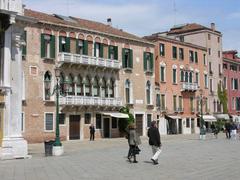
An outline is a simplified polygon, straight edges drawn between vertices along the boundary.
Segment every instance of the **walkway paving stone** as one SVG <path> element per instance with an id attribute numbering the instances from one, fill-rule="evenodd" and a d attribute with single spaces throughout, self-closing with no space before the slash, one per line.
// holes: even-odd
<path id="1" fill-rule="evenodd" d="M 145 179 L 157 180 L 161 179 L 168 180 L 217 180 L 215 179 L 234 180 L 239 179 L 240 175 L 240 157 L 239 153 L 240 149 L 240 140 L 229 140 L 225 139 L 224 135 L 220 134 L 219 138 L 215 139 L 210 134 L 205 141 L 198 140 L 198 135 L 189 135 L 167 136 L 162 137 L 163 149 L 159 159 L 159 165 L 152 165 L 150 160 L 151 156 L 151 149 L 146 138 L 142 138 L 141 153 L 137 158 L 140 163 L 134 164 L 128 163 L 126 157 L 128 150 L 127 140 L 123 138 L 111 139 L 103 139 L 92 142 L 88 141 L 73 141 L 63 142 L 65 152 L 63 156 L 59 157 L 45 157 L 43 144 L 37 144 L 29 145 L 29 152 L 33 157 L 30 159 L 24 159 L 0 161 L 0 179 L 3 180 L 49 180 L 107 180 Z"/>

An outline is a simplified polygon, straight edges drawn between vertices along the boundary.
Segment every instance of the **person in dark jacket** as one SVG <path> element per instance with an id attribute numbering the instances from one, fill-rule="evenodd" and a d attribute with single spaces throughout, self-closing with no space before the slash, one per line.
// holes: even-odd
<path id="1" fill-rule="evenodd" d="M 135 126 L 136 125 L 132 124 L 128 126 L 129 133 L 128 138 L 128 142 L 130 149 L 129 148 L 128 158 L 129 162 L 132 162 L 131 158 L 133 157 L 134 160 L 133 163 L 138 163 L 138 161 L 136 159 L 136 154 L 139 154 L 140 150 L 137 146 L 141 144 L 141 141 L 139 137 L 136 132 L 135 127 Z"/>
<path id="2" fill-rule="evenodd" d="M 91 124 L 90 128 L 89 126 L 90 134 L 90 142 L 91 140 L 94 141 L 95 137 L 95 128 L 93 124 Z"/>
<path id="3" fill-rule="evenodd" d="M 151 123 L 151 127 L 148 129 L 149 145 L 153 146 L 152 147 L 153 156 L 152 156 L 151 160 L 152 160 L 154 165 L 158 164 L 158 156 L 160 155 L 161 151 L 161 145 L 162 147 L 160 136 L 159 130 L 158 130 L 156 121 L 152 121 Z"/>
<path id="4" fill-rule="evenodd" d="M 229 139 L 231 138 L 231 124 L 228 122 L 226 122 L 225 125 L 225 129 L 226 133 L 225 131 L 226 135 L 226 138 Z"/>

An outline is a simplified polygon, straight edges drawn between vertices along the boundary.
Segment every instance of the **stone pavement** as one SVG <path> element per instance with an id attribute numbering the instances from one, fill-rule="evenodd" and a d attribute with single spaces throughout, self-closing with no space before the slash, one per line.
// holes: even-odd
<path id="1" fill-rule="evenodd" d="M 146 138 L 142 138 L 141 153 L 136 159 L 140 162 L 134 165 L 126 161 L 126 157 L 128 150 L 127 140 L 122 138 L 97 140 L 93 142 L 85 141 L 72 141 L 64 142 L 65 154 L 60 157 L 44 157 L 42 144 L 29 145 L 29 151 L 32 156 L 32 159 L 24 159 L 0 161 L 0 180 L 77 180 L 113 180 L 142 179 L 157 180 L 161 179 L 166 180 L 214 180 L 218 179 L 229 180 L 235 180 L 240 179 L 240 140 L 227 140 L 222 133 L 218 139 L 214 139 L 209 135 L 205 141 L 199 141 L 197 135 L 188 135 L 166 136 L 162 137 L 163 149 L 159 159 L 159 165 L 152 165 L 150 160 L 151 156 L 151 151 Z"/>

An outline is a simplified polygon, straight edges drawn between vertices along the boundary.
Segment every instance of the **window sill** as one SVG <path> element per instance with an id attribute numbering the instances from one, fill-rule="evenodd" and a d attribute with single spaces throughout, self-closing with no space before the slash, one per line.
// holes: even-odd
<path id="1" fill-rule="evenodd" d="M 153 71 L 151 70 L 146 70 L 145 73 L 147 75 L 153 75 Z"/>
<path id="2" fill-rule="evenodd" d="M 132 72 L 132 68 L 126 67 L 122 69 L 126 72 L 132 73 L 130 72 Z"/>
<path id="3" fill-rule="evenodd" d="M 55 103 L 55 100 L 43 100 L 44 103 Z"/>
<path id="4" fill-rule="evenodd" d="M 54 130 L 44 130 L 45 133 L 54 133 Z"/>
<path id="5" fill-rule="evenodd" d="M 44 60 L 42 61 L 54 61 L 55 59 L 56 58 L 45 57 L 41 58 Z"/>
<path id="6" fill-rule="evenodd" d="M 174 85 L 178 85 L 178 83 L 171 83 Z"/>
<path id="7" fill-rule="evenodd" d="M 160 83 L 166 83 L 166 81 L 160 81 Z"/>

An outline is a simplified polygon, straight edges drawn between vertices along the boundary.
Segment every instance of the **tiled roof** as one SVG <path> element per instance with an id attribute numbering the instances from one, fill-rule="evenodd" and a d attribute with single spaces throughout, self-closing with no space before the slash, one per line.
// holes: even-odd
<path id="1" fill-rule="evenodd" d="M 212 29 L 201 25 L 196 23 L 190 23 L 192 24 L 187 24 L 180 26 L 171 28 L 169 32 L 168 30 L 167 34 L 171 35 L 172 34 L 180 34 L 184 33 L 197 31 L 202 30 L 208 30 L 213 31 L 219 33 L 221 32 L 214 30 L 212 30 Z"/>
<path id="2" fill-rule="evenodd" d="M 57 17 L 56 16 L 40 12 L 34 11 L 29 9 L 25 9 L 24 11 L 24 15 L 28 17 L 36 18 L 39 22 L 48 23 L 53 23 L 58 25 L 61 26 L 61 25 L 66 26 L 66 25 L 75 27 L 76 28 L 85 29 L 91 31 L 96 31 L 102 33 L 127 39 L 132 40 L 138 41 L 151 44 L 151 43 L 139 37 L 129 33 L 125 32 L 121 30 L 105 24 L 98 22 L 82 19 L 74 17 L 69 17 L 74 20 L 72 21 L 67 21 Z"/>

